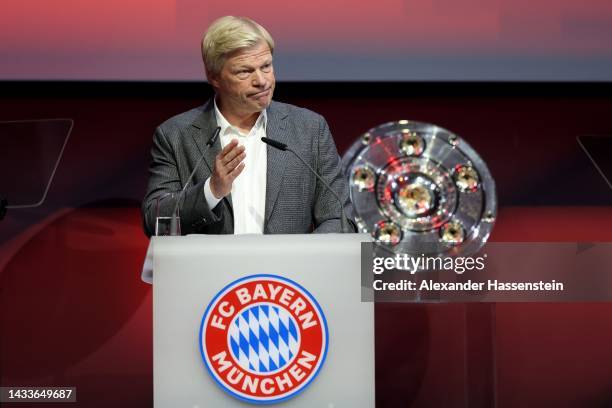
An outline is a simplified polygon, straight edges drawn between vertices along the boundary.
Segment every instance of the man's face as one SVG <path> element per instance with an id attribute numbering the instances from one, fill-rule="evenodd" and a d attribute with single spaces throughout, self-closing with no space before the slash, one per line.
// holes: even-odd
<path id="1" fill-rule="evenodd" d="M 214 87 L 221 102 L 221 109 L 236 115 L 246 115 L 260 112 L 268 107 L 271 102 L 275 84 L 275 80 L 272 62 L 272 56 L 268 44 L 262 41 L 253 47 L 235 52 L 227 58 L 221 72 L 217 75 L 210 75 L 209 79 Z"/>

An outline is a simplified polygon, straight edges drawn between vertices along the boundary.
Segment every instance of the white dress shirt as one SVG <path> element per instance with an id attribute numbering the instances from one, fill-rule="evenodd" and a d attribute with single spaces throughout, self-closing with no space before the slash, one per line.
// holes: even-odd
<path id="1" fill-rule="evenodd" d="M 214 108 L 217 124 L 221 127 L 220 138 L 222 149 L 233 139 L 237 139 L 240 145 L 244 145 L 246 156 L 244 162 L 245 166 L 242 172 L 233 182 L 231 191 L 234 220 L 234 234 L 263 234 L 265 210 L 267 160 L 267 145 L 261 141 L 261 137 L 266 137 L 267 114 L 265 110 L 262 111 L 250 132 L 246 135 L 226 120 L 219 110 L 215 99 Z M 214 197 L 210 188 L 210 177 L 204 184 L 204 192 L 208 207 L 212 209 L 222 200 Z"/>

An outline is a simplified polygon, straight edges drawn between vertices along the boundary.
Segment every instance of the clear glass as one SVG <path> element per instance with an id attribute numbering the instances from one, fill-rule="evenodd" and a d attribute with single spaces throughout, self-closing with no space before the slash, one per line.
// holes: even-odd
<path id="1" fill-rule="evenodd" d="M 181 236 L 180 219 L 180 211 L 178 207 L 176 209 L 176 213 L 174 213 L 177 199 L 178 199 L 180 193 L 176 192 L 167 193 L 157 198 L 156 203 L 156 212 L 155 235 L 158 236 Z"/>

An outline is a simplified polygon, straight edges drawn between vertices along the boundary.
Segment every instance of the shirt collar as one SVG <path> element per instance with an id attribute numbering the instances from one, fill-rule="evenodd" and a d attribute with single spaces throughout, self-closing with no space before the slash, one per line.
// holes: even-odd
<path id="1" fill-rule="evenodd" d="M 220 134 L 223 135 L 229 131 L 235 132 L 234 133 L 244 137 L 251 135 L 260 128 L 266 129 L 267 123 L 267 113 L 266 109 L 262 110 L 249 134 L 245 135 L 237 128 L 229 123 L 219 110 L 216 101 L 216 96 L 213 100 L 214 104 L 214 111 L 217 124 L 221 129 Z"/>

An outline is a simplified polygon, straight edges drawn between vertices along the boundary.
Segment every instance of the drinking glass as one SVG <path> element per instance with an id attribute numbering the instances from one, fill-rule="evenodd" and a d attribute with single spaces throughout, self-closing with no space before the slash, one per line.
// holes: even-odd
<path id="1" fill-rule="evenodd" d="M 158 236 L 181 236 L 180 221 L 180 211 L 176 205 L 176 201 L 179 197 L 179 193 L 176 192 L 166 193 L 156 199 L 156 212 L 155 235 Z M 176 214 L 174 212 L 176 206 Z"/>

